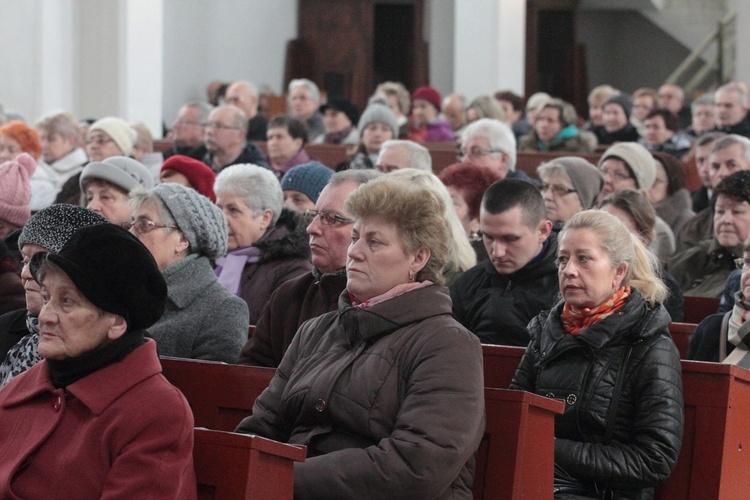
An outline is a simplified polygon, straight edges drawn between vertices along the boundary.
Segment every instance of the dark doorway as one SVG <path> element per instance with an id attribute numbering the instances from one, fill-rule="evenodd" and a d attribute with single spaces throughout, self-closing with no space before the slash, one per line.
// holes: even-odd
<path id="1" fill-rule="evenodd" d="M 573 100 L 573 83 L 575 42 L 574 23 L 574 12 L 569 10 L 540 10 L 538 16 L 538 43 L 536 89 L 560 97 L 569 102 Z"/>
<path id="2" fill-rule="evenodd" d="M 415 36 L 415 6 L 407 4 L 375 4 L 374 9 L 373 44 L 373 88 L 378 84 L 384 81 L 400 81 L 409 89 L 414 88 L 413 74 L 415 62 L 414 58 L 415 50 L 414 44 Z"/>

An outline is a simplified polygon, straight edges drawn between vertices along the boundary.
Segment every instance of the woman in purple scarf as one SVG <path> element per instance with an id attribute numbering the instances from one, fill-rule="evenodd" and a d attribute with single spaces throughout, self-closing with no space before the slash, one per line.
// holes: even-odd
<path id="1" fill-rule="evenodd" d="M 218 174 L 214 188 L 218 205 L 222 210 L 228 224 L 228 254 L 216 260 L 216 273 L 221 284 L 247 302 L 251 325 L 256 323 L 270 295 L 281 283 L 311 271 L 310 253 L 304 228 L 298 215 L 283 207 L 283 194 L 277 177 L 268 169 L 250 164 L 228 166 Z"/>

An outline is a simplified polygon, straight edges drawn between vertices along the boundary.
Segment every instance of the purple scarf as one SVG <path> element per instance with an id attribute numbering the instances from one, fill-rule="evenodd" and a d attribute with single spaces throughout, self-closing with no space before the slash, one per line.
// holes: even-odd
<path id="1" fill-rule="evenodd" d="M 239 295 L 240 283 L 243 271 L 246 265 L 256 263 L 262 258 L 263 251 L 255 245 L 243 248 L 234 250 L 229 252 L 224 256 L 217 259 L 216 262 L 215 274 L 217 275 L 219 283 L 235 295 Z"/>

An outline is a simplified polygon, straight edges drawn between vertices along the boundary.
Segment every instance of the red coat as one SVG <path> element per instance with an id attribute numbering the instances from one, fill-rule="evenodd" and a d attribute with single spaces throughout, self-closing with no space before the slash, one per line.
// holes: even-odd
<path id="1" fill-rule="evenodd" d="M 55 389 L 50 380 L 47 362 L 43 361 L 17 377 L 0 392 L 0 498 L 139 498 L 169 498 L 196 499 L 196 484 L 193 466 L 193 417 L 185 397 L 162 376 L 154 340 L 149 340 L 121 361 L 105 367 L 62 389 Z"/>

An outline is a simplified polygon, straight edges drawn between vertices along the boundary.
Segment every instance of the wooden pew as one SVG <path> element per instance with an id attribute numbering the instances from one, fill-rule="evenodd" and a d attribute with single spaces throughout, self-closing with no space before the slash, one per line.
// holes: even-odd
<path id="1" fill-rule="evenodd" d="M 225 431 L 233 431 L 242 419 L 250 415 L 255 398 L 267 387 L 276 369 L 226 364 L 217 362 L 161 357 L 163 376 L 184 394 L 192 409 L 196 426 Z"/>
<path id="2" fill-rule="evenodd" d="M 518 366 L 526 348 L 520 347 L 482 344 L 483 355 L 484 383 L 485 387 L 507 389 Z"/>
<path id="3" fill-rule="evenodd" d="M 684 308 L 684 316 L 683 321 L 686 323 L 693 323 L 697 324 L 701 322 L 701 320 L 710 315 L 717 314 L 720 300 L 719 298 L 693 297 L 686 296 L 683 298 Z"/>
<path id="4" fill-rule="evenodd" d="M 669 332 L 680 354 L 681 359 L 685 359 L 687 354 L 691 337 L 698 325 L 694 323 L 686 323 L 674 322 L 669 324 Z"/>
<path id="5" fill-rule="evenodd" d="M 206 429 L 196 428 L 194 432 L 195 443 L 193 455 L 199 499 L 229 500 L 246 499 L 293 499 L 293 462 L 306 460 L 306 447 L 285 444 L 257 436 L 237 434 Z"/>
<path id="6" fill-rule="evenodd" d="M 349 160 L 349 153 L 354 147 L 349 145 L 321 144 L 307 144 L 304 148 L 310 157 L 315 159 L 321 163 L 334 170 L 335 170 L 338 165 Z"/>
<path id="7" fill-rule="evenodd" d="M 564 402 L 520 391 L 485 388 L 485 403 L 487 419 L 484 437 L 478 450 L 476 472 L 472 490 L 474 499 L 493 499 L 552 498 L 554 471 L 554 415 L 564 411 Z"/>
<path id="8" fill-rule="evenodd" d="M 747 421 L 750 410 L 750 371 L 731 365 L 690 361 L 682 361 L 683 389 L 685 408 L 685 426 L 681 452 L 675 469 L 667 482 L 657 488 L 656 498 L 665 500 L 680 499 L 731 499 L 748 498 L 750 490 L 750 450 L 744 447 L 750 445 L 750 426 Z"/>

